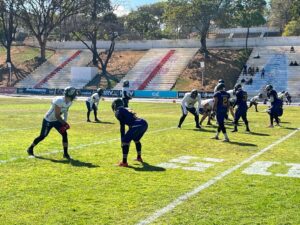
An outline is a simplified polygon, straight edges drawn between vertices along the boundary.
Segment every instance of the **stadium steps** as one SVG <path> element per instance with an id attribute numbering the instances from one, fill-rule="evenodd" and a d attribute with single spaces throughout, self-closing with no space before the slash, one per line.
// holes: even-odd
<path id="1" fill-rule="evenodd" d="M 300 58 L 300 47 L 294 47 L 296 53 L 290 53 L 290 47 L 269 47 L 258 47 L 254 49 L 247 62 L 247 66 L 254 67 L 254 68 L 258 67 L 260 71 L 253 76 L 244 76 L 242 71 L 236 83 L 240 83 L 243 78 L 247 80 L 251 77 L 253 81 L 252 85 L 244 85 L 244 89 L 248 92 L 249 97 L 256 95 L 260 92 L 263 92 L 264 87 L 268 84 L 273 85 L 274 89 L 278 91 L 287 91 L 291 94 L 293 98 L 300 98 L 300 92 L 299 88 L 300 82 L 300 66 L 289 66 L 290 61 L 294 61 L 296 60 L 299 64 Z M 261 79 L 261 72 L 262 68 L 265 68 L 265 77 Z M 254 57 L 260 54 L 260 59 L 255 59 Z"/>
<path id="2" fill-rule="evenodd" d="M 155 70 L 155 76 L 151 77 L 148 84 L 143 90 L 169 90 L 172 88 L 181 72 L 182 72 L 188 63 L 190 59 L 194 56 L 198 49 L 190 49 L 177 48 L 173 49 L 152 49 L 148 51 L 128 73 L 114 88 L 116 90 L 121 90 L 124 80 L 130 80 L 130 89 L 137 90 L 146 80 Z M 174 54 L 165 62 L 160 67 L 159 65 L 162 61 L 167 55 L 171 50 L 175 50 Z"/>
<path id="3" fill-rule="evenodd" d="M 56 75 L 52 77 L 44 83 L 42 85 L 43 88 L 64 88 L 67 86 L 72 86 L 79 89 L 84 87 L 87 83 L 77 82 L 72 80 L 71 72 L 71 68 L 74 67 L 87 66 L 91 59 L 91 55 L 90 51 L 84 50 L 86 51 L 81 51 L 80 54 L 79 54 L 67 63 L 62 69 L 58 71 Z"/>
<path id="4" fill-rule="evenodd" d="M 56 53 L 45 62 L 37 68 L 30 74 L 25 78 L 18 82 L 15 86 L 15 87 L 20 88 L 32 88 L 49 74 L 49 71 L 53 71 L 58 67 L 56 66 L 61 64 L 73 55 L 76 51 L 74 50 L 57 50 Z"/>
<path id="5" fill-rule="evenodd" d="M 47 82 L 52 78 L 58 74 L 59 72 L 64 71 L 64 68 L 69 64 L 77 57 L 81 54 L 81 51 L 76 51 L 72 56 L 67 59 L 61 64 L 52 71 L 43 79 L 37 83 L 34 87 L 35 88 L 41 88 Z"/>

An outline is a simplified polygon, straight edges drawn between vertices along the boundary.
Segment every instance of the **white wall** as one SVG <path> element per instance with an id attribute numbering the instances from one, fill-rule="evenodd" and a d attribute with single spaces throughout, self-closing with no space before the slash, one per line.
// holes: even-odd
<path id="1" fill-rule="evenodd" d="M 115 48 L 117 50 L 123 50 L 127 49 L 140 50 L 155 48 L 200 48 L 200 41 L 195 39 L 182 39 L 180 40 L 155 40 L 133 41 L 117 41 Z M 248 47 L 269 46 L 289 46 L 293 45 L 296 46 L 300 46 L 300 37 L 260 37 L 256 38 L 248 38 Z M 241 48 L 245 46 L 245 38 L 234 38 L 230 39 L 207 39 L 207 46 L 213 48 L 211 47 Z M 48 42 L 46 47 L 57 49 L 86 49 L 85 45 L 78 41 L 71 41 L 69 42 Z M 110 45 L 110 41 L 98 41 L 97 44 L 98 48 L 104 49 L 108 49 Z M 38 42 L 34 41 L 35 42 L 27 42 L 26 44 L 38 46 Z"/>

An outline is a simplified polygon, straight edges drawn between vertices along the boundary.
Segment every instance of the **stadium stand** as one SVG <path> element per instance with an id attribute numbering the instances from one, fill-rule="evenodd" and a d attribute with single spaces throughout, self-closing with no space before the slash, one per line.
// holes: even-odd
<path id="1" fill-rule="evenodd" d="M 299 88 L 300 80 L 300 66 L 289 66 L 290 61 L 300 61 L 300 47 L 295 47 L 295 53 L 290 53 L 290 47 L 284 46 L 286 47 L 260 47 L 254 48 L 247 62 L 247 66 L 249 67 L 259 68 L 259 72 L 255 72 L 253 76 L 248 74 L 244 76 L 243 70 L 237 82 L 238 83 L 244 83 L 244 88 L 248 93 L 250 97 L 255 95 L 263 91 L 264 87 L 268 84 L 272 84 L 276 91 L 287 91 L 295 98 L 300 98 L 300 92 Z M 252 84 L 246 84 L 248 79 L 252 79 Z M 262 71 L 263 67 L 265 71 L 265 75 L 261 76 Z M 242 82 L 243 79 L 246 82 Z M 256 57 L 259 55 L 259 58 Z"/>
<path id="2" fill-rule="evenodd" d="M 114 88 L 116 90 L 122 89 L 122 85 L 124 80 L 130 80 L 130 88 L 134 90 L 170 90 L 175 83 L 178 77 L 187 65 L 190 59 L 194 56 L 198 49 L 192 48 L 187 49 L 181 48 L 174 49 L 152 49 L 148 51 L 145 55 L 135 66 Z"/>
<path id="3" fill-rule="evenodd" d="M 65 50 L 58 50 L 56 53 L 29 75 L 27 77 L 16 84 L 15 87 L 22 88 L 31 88 L 35 87 L 37 88 L 41 87 L 46 88 L 63 88 L 67 86 L 72 85 L 77 88 L 81 88 L 86 84 L 78 83 L 71 83 L 71 66 L 85 66 L 89 63 L 91 56 L 89 51 Z"/>

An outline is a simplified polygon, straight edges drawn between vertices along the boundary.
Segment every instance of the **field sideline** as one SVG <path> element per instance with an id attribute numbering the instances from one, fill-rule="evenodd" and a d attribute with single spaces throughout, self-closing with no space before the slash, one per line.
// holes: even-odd
<path id="1" fill-rule="evenodd" d="M 141 117 L 148 121 L 149 129 L 142 140 L 144 165 L 133 161 L 136 155 L 133 143 L 129 155 L 129 168 L 120 168 L 114 165 L 121 160 L 119 125 L 111 110 L 111 101 L 100 101 L 100 118 L 103 123 L 86 123 L 86 109 L 83 101 L 75 101 L 69 112 L 69 121 L 71 128 L 69 132 L 70 154 L 73 158 L 70 162 L 62 158 L 61 137 L 55 130 L 34 149 L 38 158 L 29 158 L 26 154 L 27 148 L 40 131 L 42 119 L 50 105 L 51 99 L 23 98 L 0 98 L 0 133 L 1 137 L 0 160 L 0 224 L 151 224 L 292 224 L 300 224 L 300 149 L 299 145 L 300 131 L 300 107 L 285 107 L 282 123 L 282 127 L 268 128 L 268 116 L 264 111 L 267 107 L 260 105 L 258 114 L 251 108 L 248 115 L 252 134 L 247 134 L 242 123 L 237 134 L 230 133 L 232 127 L 228 122 L 227 126 L 231 144 L 209 139 L 214 135 L 216 127 L 204 126 L 200 131 L 195 129 L 192 115 L 188 115 L 180 130 L 176 128 L 181 112 L 179 105 L 171 103 L 131 102 L 130 107 Z"/>

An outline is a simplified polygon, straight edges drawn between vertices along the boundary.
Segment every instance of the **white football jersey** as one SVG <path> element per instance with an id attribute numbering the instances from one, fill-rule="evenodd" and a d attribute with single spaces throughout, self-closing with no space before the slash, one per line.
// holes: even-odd
<path id="1" fill-rule="evenodd" d="M 64 121 L 67 121 L 68 112 L 69 108 L 72 104 L 72 101 L 71 101 L 67 103 L 65 101 L 65 97 L 63 96 L 61 97 L 57 97 L 53 99 L 51 107 L 47 113 L 46 113 L 44 118 L 49 122 L 52 122 L 57 121 L 55 114 L 55 106 L 59 106 L 57 107 L 61 108 L 61 114 L 64 114 Z"/>
<path id="2" fill-rule="evenodd" d="M 199 93 L 198 96 L 196 98 L 192 98 L 191 95 L 191 93 L 186 93 L 181 103 L 183 109 L 185 114 L 187 113 L 186 107 L 190 108 L 194 107 L 195 103 L 198 102 L 198 107 L 196 108 L 198 113 L 199 113 L 199 109 L 201 105 L 201 96 Z"/>
<path id="3" fill-rule="evenodd" d="M 132 96 L 131 91 L 129 88 L 130 87 L 123 87 L 122 90 L 122 98 L 125 98 L 125 93 L 126 91 L 126 95 L 129 97 L 131 97 Z"/>
<path id="4" fill-rule="evenodd" d="M 205 99 L 207 100 L 202 100 L 202 102 L 201 103 L 203 109 L 204 107 L 208 109 L 213 109 L 214 101 L 214 99 Z"/>
<path id="5" fill-rule="evenodd" d="M 260 99 L 259 96 L 255 96 L 249 100 L 251 101 L 249 102 L 257 103 L 259 100 Z"/>
<path id="6" fill-rule="evenodd" d="M 97 107 L 98 106 L 100 99 L 100 97 L 98 93 L 94 93 L 92 96 L 88 97 L 86 101 L 89 102 L 90 106 L 91 108 L 94 103 Z"/>

